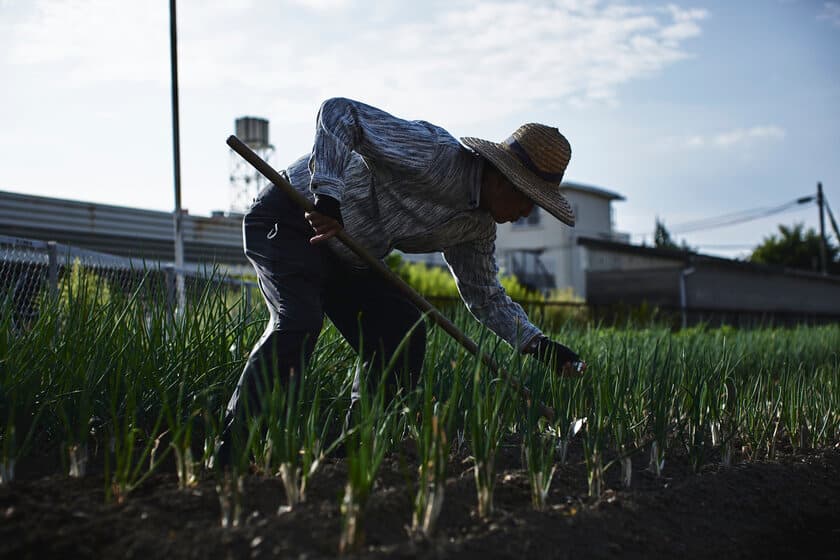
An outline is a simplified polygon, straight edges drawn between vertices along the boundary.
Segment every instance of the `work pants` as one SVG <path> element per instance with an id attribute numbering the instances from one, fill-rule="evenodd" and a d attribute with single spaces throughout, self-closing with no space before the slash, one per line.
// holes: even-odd
<path id="1" fill-rule="evenodd" d="M 379 381 L 378 374 L 391 359 L 406 335 L 411 331 L 411 336 L 391 375 L 385 381 L 392 395 L 398 383 L 409 391 L 416 384 L 424 361 L 426 335 L 420 312 L 397 288 L 369 270 L 355 270 L 344 263 L 323 244 L 311 245 L 309 240 L 314 234 L 303 213 L 277 186 L 269 185 L 259 195 L 243 220 L 245 254 L 256 271 L 260 288 L 270 314 L 268 326 L 252 351 L 227 407 L 222 447 L 229 447 L 231 433 L 246 430 L 247 417 L 257 414 L 261 408 L 259 396 L 272 389 L 263 382 L 287 384 L 291 371 L 302 372 L 314 349 L 326 314 L 351 347 L 359 351 L 376 379 L 354 379 L 354 395 L 363 381 L 373 385 Z"/>

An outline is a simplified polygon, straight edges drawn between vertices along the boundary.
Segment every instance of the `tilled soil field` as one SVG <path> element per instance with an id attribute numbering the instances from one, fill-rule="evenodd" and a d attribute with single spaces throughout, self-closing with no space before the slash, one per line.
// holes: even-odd
<path id="1" fill-rule="evenodd" d="M 486 520 L 477 519 L 475 488 L 470 462 L 452 461 L 438 533 L 430 540 L 409 537 L 416 460 L 407 452 L 386 458 L 365 515 L 365 545 L 357 556 L 368 558 L 733 558 L 837 558 L 840 553 L 840 449 L 782 455 L 773 461 L 735 464 L 729 468 L 711 464 L 695 475 L 679 457 L 670 459 L 661 479 L 644 470 L 646 459 L 640 456 L 635 460 L 633 483 L 630 489 L 621 489 L 617 469 L 608 470 L 607 489 L 599 499 L 586 497 L 586 470 L 577 454 L 556 472 L 546 513 L 531 509 L 527 473 L 522 469 L 517 446 L 501 449 L 494 515 Z M 243 525 L 228 530 L 220 527 L 220 507 L 214 478 L 208 475 L 190 490 L 178 490 L 175 474 L 157 474 L 120 504 L 105 504 L 102 473 L 79 480 L 57 475 L 23 478 L 0 488 L 0 557 L 5 558 L 325 558 L 337 556 L 341 521 L 339 501 L 346 476 L 346 462 L 341 459 L 329 459 L 311 481 L 306 502 L 283 514 L 277 511 L 286 501 L 280 480 L 252 474 L 245 479 Z"/>

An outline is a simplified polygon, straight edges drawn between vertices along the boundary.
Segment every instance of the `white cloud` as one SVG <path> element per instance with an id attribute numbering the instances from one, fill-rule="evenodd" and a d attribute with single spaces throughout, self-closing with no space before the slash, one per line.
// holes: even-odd
<path id="1" fill-rule="evenodd" d="M 292 3 L 316 11 L 324 11 L 341 10 L 345 8 L 350 4 L 350 0 L 291 0 Z"/>
<path id="2" fill-rule="evenodd" d="M 773 125 L 762 125 L 748 128 L 740 128 L 709 134 L 697 134 L 679 137 L 671 137 L 665 138 L 659 142 L 659 148 L 669 151 L 679 150 L 716 149 L 727 149 L 752 146 L 762 142 L 782 141 L 787 134 L 783 128 Z"/>
<path id="3" fill-rule="evenodd" d="M 43 1 L 35 3 L 30 18 L 15 25 L 10 49 L 7 54 L 8 61 L 15 65 L 30 66 L 55 64 L 63 84 L 73 85 L 108 82 L 126 82 L 159 80 L 166 76 L 166 63 L 168 59 L 168 20 L 163 10 L 147 10 L 147 5 L 141 3 L 131 4 L 98 0 L 83 0 L 71 2 L 66 1 Z"/>
<path id="4" fill-rule="evenodd" d="M 822 11 L 819 15 L 817 19 L 829 22 L 834 27 L 840 28 L 840 3 L 836 2 L 824 2 Z"/>
<path id="5" fill-rule="evenodd" d="M 785 131 L 777 126 L 757 126 L 746 129 L 737 129 L 725 132 L 715 135 L 712 139 L 712 144 L 717 147 L 726 148 L 755 141 L 771 140 L 779 140 L 783 139 L 785 135 Z"/>
<path id="6" fill-rule="evenodd" d="M 182 88 L 211 92 L 228 88 L 275 100 L 282 94 L 284 105 L 310 110 L 311 99 L 341 94 L 387 104 L 390 109 L 463 124 L 509 114 L 546 99 L 585 104 L 618 102 L 620 88 L 628 82 L 653 75 L 690 56 L 683 43 L 699 35 L 706 11 L 667 5 L 652 7 L 595 0 L 528 1 L 440 0 L 422 9 L 407 3 L 401 11 L 387 2 L 352 0 L 288 0 L 284 2 L 213 2 L 179 2 L 179 58 Z M 168 15 L 163 4 L 150 11 L 148 3 L 89 0 L 77 2 L 39 0 L 32 18 L 15 26 L 10 58 L 24 65 L 55 64 L 65 74 L 63 82 L 82 87 L 108 82 L 153 82 L 168 86 Z M 339 19 L 328 12 L 346 8 Z M 322 13 L 300 12 L 301 6 Z"/>

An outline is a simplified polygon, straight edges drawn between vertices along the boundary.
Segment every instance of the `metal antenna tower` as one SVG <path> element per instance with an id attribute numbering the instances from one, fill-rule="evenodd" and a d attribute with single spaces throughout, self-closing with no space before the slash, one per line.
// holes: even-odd
<path id="1" fill-rule="evenodd" d="M 257 194 L 268 182 L 261 174 L 235 152 L 230 149 L 230 203 L 229 210 L 233 213 L 244 213 L 248 208 Z M 235 133 L 237 137 L 263 159 L 269 162 L 275 148 L 269 141 L 269 121 L 263 118 L 246 116 L 235 119 Z"/>

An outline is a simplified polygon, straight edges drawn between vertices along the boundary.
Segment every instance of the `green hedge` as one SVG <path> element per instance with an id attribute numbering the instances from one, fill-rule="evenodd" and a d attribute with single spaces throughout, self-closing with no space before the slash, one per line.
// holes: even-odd
<path id="1" fill-rule="evenodd" d="M 576 322 L 588 320 L 588 312 L 586 308 L 578 305 L 562 305 L 566 304 L 580 304 L 584 301 L 575 295 L 571 288 L 553 291 L 547 296 L 540 292 L 528 289 L 515 276 L 507 274 L 502 271 L 499 276 L 500 281 L 506 292 L 513 300 L 523 305 L 533 322 L 544 328 L 556 328 L 569 321 Z M 429 299 L 459 298 L 454 278 L 448 270 L 442 267 L 430 266 L 423 263 L 410 263 L 397 254 L 390 254 L 386 260 L 387 265 L 413 288 Z"/>

